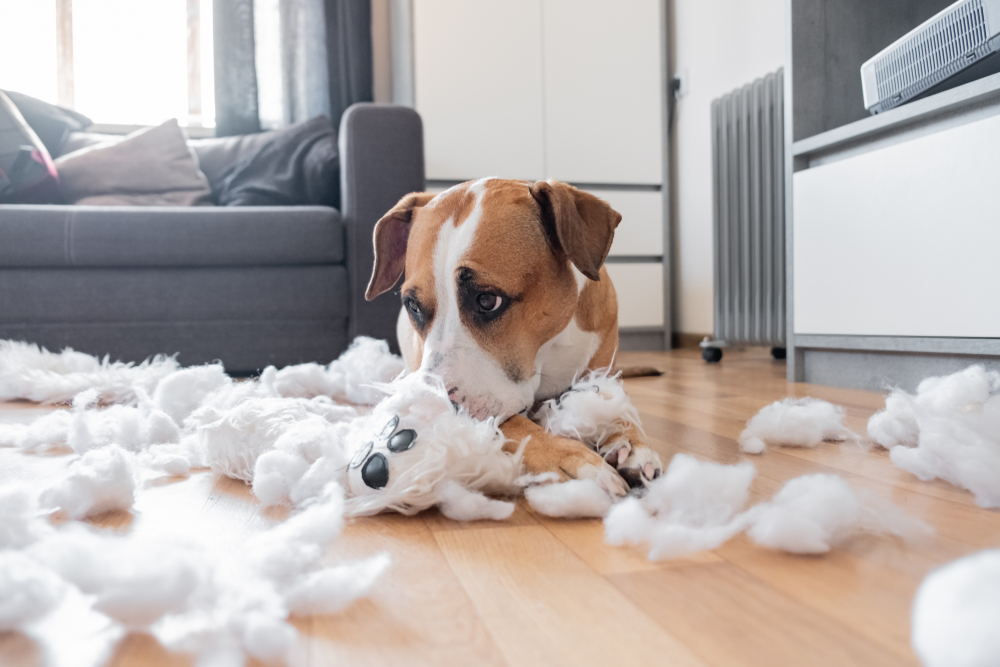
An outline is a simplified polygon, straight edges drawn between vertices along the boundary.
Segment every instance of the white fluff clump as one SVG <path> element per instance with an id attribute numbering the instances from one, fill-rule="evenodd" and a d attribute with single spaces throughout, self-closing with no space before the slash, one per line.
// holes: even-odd
<path id="1" fill-rule="evenodd" d="M 79 519 L 115 509 L 128 510 L 135 502 L 135 473 L 132 460 L 128 453 L 116 445 L 88 452 L 75 462 L 69 474 L 64 478 L 41 492 L 40 504 L 44 509 L 64 511 L 71 519 Z"/>
<path id="2" fill-rule="evenodd" d="M 745 527 L 745 521 L 737 516 L 746 502 L 755 471 L 751 462 L 730 466 L 700 461 L 686 454 L 677 454 L 673 458 L 665 474 L 650 484 L 648 492 L 642 499 L 630 498 L 612 508 L 605 520 L 605 539 L 612 545 L 648 543 L 650 547 L 650 560 L 680 557 L 719 546 Z"/>
<path id="3" fill-rule="evenodd" d="M 39 520 L 39 509 L 36 494 L 27 485 L 20 483 L 8 483 L 0 488 L 0 550 L 9 549 L 21 549 L 48 535 L 52 530 L 51 526 Z"/>
<path id="4" fill-rule="evenodd" d="M 209 394 L 231 386 L 233 382 L 226 374 L 221 364 L 212 364 L 181 369 L 163 378 L 157 385 L 152 395 L 152 403 L 160 410 L 169 416 L 178 425 L 182 425 L 187 417 L 198 408 Z"/>
<path id="5" fill-rule="evenodd" d="M 525 489 L 525 496 L 530 506 L 536 511 L 547 516 L 561 518 L 604 517 L 612 507 L 612 497 L 593 479 L 578 479 L 561 483 L 530 486 Z"/>
<path id="6" fill-rule="evenodd" d="M 36 621 L 50 612 L 58 605 L 65 591 L 65 586 L 58 576 L 23 553 L 15 551 L 0 551 L 0 631 L 17 629 Z"/>
<path id="7" fill-rule="evenodd" d="M 179 368 L 174 357 L 159 355 L 138 364 L 109 361 L 108 357 L 101 359 L 66 348 L 61 353 L 53 353 L 34 344 L 0 340 L 0 400 L 25 399 L 41 403 L 66 403 L 79 393 L 88 389 L 95 389 L 103 403 L 134 403 L 137 399 L 137 388 L 150 394 L 161 379 Z"/>
<path id="8" fill-rule="evenodd" d="M 348 488 L 347 513 L 351 515 L 368 515 L 387 510 L 413 514 L 438 504 L 444 483 L 450 479 L 471 491 L 488 494 L 509 494 L 520 491 L 515 482 L 522 472 L 520 456 L 502 451 L 506 439 L 493 418 L 482 421 L 473 420 L 466 411 L 455 409 L 441 380 L 433 375 L 414 373 L 380 389 L 389 394 L 369 414 L 352 422 L 345 438 L 344 456 L 349 462 L 371 442 L 374 454 L 385 456 L 389 469 L 388 484 L 382 489 L 370 489 L 362 480 L 363 465 L 350 466 L 347 471 Z M 402 452 L 388 451 L 387 444 L 393 433 L 405 429 L 415 430 L 416 438 L 412 447 Z M 394 429 L 387 430 L 389 423 L 395 423 Z"/>
<path id="9" fill-rule="evenodd" d="M 65 410 L 55 410 L 36 419 L 29 424 L 0 424 L 0 446 L 7 447 L 15 447 L 26 452 L 32 452 L 43 451 L 54 448 L 67 446 L 67 439 L 72 421 L 72 416 L 70 412 Z"/>
<path id="10" fill-rule="evenodd" d="M 546 430 L 556 435 L 578 440 L 588 445 L 603 455 L 612 453 L 618 443 L 611 439 L 621 433 L 625 427 L 634 426 L 641 431 L 638 411 L 632 404 L 619 377 L 610 375 L 608 369 L 590 372 L 573 383 L 569 390 L 557 398 L 545 401 L 532 417 Z"/>
<path id="11" fill-rule="evenodd" d="M 354 408 L 336 405 L 325 396 L 311 399 L 293 398 L 245 398 L 224 412 L 213 407 L 201 408 L 188 418 L 188 425 L 197 432 L 207 465 L 215 471 L 230 477 L 250 482 L 254 481 L 254 470 L 260 456 L 274 448 L 279 438 L 290 431 L 325 431 L 331 424 L 357 416 Z M 313 460 L 320 455 L 322 451 L 309 451 Z M 334 421 L 329 421 L 325 415 L 329 415 Z"/>
<path id="12" fill-rule="evenodd" d="M 472 491 L 452 480 L 446 480 L 441 486 L 438 494 L 440 511 L 447 518 L 459 521 L 488 520 L 505 520 L 512 514 L 515 508 L 514 503 L 490 498 L 481 493 Z"/>
<path id="13" fill-rule="evenodd" d="M 757 506 L 750 513 L 751 525 L 747 533 L 756 543 L 769 548 L 802 554 L 820 554 L 860 533 L 875 534 L 889 533 L 910 540 L 931 532 L 927 525 L 904 514 L 893 505 L 869 495 L 857 492 L 841 477 L 829 474 L 811 474 L 790 480 L 771 501 Z"/>
<path id="14" fill-rule="evenodd" d="M 914 396 L 896 389 L 886 398 L 886 408 L 872 416 L 868 424 L 868 433 L 874 441 L 890 450 L 890 457 L 896 465 L 923 480 L 939 478 L 972 492 L 979 506 L 991 508 L 1000 507 L 1000 373 L 976 365 L 949 376 L 928 378 L 921 382 Z"/>
<path id="15" fill-rule="evenodd" d="M 651 560 L 680 557 L 718 547 L 744 530 L 760 546 L 801 554 L 823 553 L 850 537 L 860 533 L 890 533 L 910 540 L 931 532 L 927 525 L 904 514 L 892 504 L 854 491 L 841 477 L 823 474 L 809 475 L 790 480 L 772 500 L 742 511 L 756 470 L 749 462 L 730 466 L 699 461 L 687 455 L 677 454 L 665 474 L 650 485 L 647 495 L 641 499 L 632 497 L 614 506 L 605 519 L 605 541 L 610 544 L 649 544 Z"/>
<path id="16" fill-rule="evenodd" d="M 108 535 L 75 523 L 56 530 L 43 521 L 23 488 L 14 493 L 5 490 L 0 500 L 13 500 L 0 508 L 5 518 L 16 518 L 21 528 L 8 534 L 6 546 L 16 546 L 23 551 L 0 551 L 0 628 L 25 627 L 55 608 L 68 590 L 84 594 L 85 603 L 124 627 L 152 632 L 168 649 L 199 655 L 203 663 L 224 659 L 242 665 L 247 655 L 265 661 L 287 659 L 298 635 L 288 620 L 290 614 L 336 613 L 367 593 L 391 562 L 385 553 L 357 562 L 331 566 L 323 564 L 324 553 L 343 528 L 343 494 L 337 483 L 331 483 L 299 512 L 277 526 L 242 543 L 225 547 L 182 535 L 134 536 Z"/>
<path id="17" fill-rule="evenodd" d="M 93 608 L 130 628 L 147 628 L 167 614 L 184 610 L 195 591 L 207 582 L 207 567 L 203 555 L 197 548 L 178 539 L 106 536 L 74 524 L 38 544 L 30 552 L 35 558 L 85 594 L 94 596 Z"/>
<path id="18" fill-rule="evenodd" d="M 1000 556 L 1000 550 L 987 550 L 962 558 L 930 573 L 921 585 L 914 600 L 912 612 L 912 646 L 925 667 L 993 667 L 1000 664 Z"/>
<path id="19" fill-rule="evenodd" d="M 391 382 L 405 371 L 405 365 L 401 357 L 391 354 L 387 342 L 359 335 L 341 356 L 326 367 L 315 364 L 305 364 L 283 368 L 276 373 L 274 386 L 279 395 L 293 397 L 308 397 L 323 395 L 357 404 L 375 404 L 385 393 L 372 385 Z"/>
<path id="20" fill-rule="evenodd" d="M 764 407 L 750 420 L 737 441 L 744 452 L 755 454 L 762 453 L 768 444 L 797 447 L 813 447 L 825 440 L 843 440 L 852 434 L 843 425 L 844 409 L 825 401 L 808 398 L 787 398 Z"/>

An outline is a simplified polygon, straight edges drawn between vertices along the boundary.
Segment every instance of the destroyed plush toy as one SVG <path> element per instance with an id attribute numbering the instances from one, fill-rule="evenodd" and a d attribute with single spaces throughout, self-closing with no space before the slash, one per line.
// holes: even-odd
<path id="1" fill-rule="evenodd" d="M 101 361 L 68 350 L 58 355 L 25 344 L 0 343 L 0 361 L 17 375 L 0 383 L 7 397 L 30 395 L 36 400 L 66 401 L 71 389 L 82 389 L 71 412 L 57 411 L 29 425 L 0 425 L 0 444 L 34 450 L 67 445 L 77 453 L 122 444 L 137 467 L 177 474 L 204 467 L 249 483 L 262 503 L 302 505 L 312 500 L 333 480 L 346 491 L 345 511 L 349 515 L 367 515 L 389 510 L 410 514 L 438 505 L 446 516 L 461 520 L 506 518 L 515 509 L 512 502 L 487 497 L 517 495 L 528 486 L 528 502 L 541 512 L 561 516 L 603 516 L 612 500 L 592 479 L 541 487 L 554 481 L 546 476 L 523 476 L 519 450 L 507 442 L 494 419 L 476 420 L 453 404 L 437 377 L 421 373 L 403 375 L 402 363 L 383 342 L 361 337 L 329 367 L 312 364 L 265 369 L 258 380 L 235 383 L 218 364 L 180 369 L 167 357 L 139 366 Z M 577 381 L 563 396 L 543 403 L 532 417 L 550 432 L 582 441 L 609 459 L 629 452 L 622 434 L 641 427 L 619 379 L 606 373 L 592 373 Z M 76 498 L 66 512 L 79 517 L 86 507 L 108 507 L 92 498 Z M 378 403 L 366 414 L 334 400 L 355 403 Z M 125 403 L 102 409 L 97 401 Z"/>

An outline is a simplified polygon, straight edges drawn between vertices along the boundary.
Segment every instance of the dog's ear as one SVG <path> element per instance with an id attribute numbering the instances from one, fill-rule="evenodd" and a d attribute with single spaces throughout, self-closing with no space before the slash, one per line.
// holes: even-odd
<path id="1" fill-rule="evenodd" d="M 410 193 L 404 197 L 376 223 L 373 234 L 374 252 L 374 263 L 372 275 L 364 297 L 370 301 L 393 287 L 404 272 L 407 244 L 414 210 L 427 204 L 436 195 L 429 193 Z"/>
<path id="2" fill-rule="evenodd" d="M 621 220 L 621 215 L 612 209 L 608 203 L 595 196 L 564 183 L 549 180 L 536 182 L 530 186 L 531 194 L 541 207 L 541 222 L 550 244 L 555 251 L 564 253 L 580 272 L 592 280 L 599 280 L 599 271 L 605 260 L 612 244 L 615 229 Z"/>

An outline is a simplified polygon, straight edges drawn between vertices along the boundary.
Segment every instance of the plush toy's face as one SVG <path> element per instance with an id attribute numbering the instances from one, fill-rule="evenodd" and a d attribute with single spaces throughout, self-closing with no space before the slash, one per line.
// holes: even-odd
<path id="1" fill-rule="evenodd" d="M 352 494 L 359 495 L 375 492 L 388 487 L 394 471 L 404 465 L 408 459 L 414 458 L 405 454 L 418 445 L 418 434 L 414 428 L 401 428 L 399 415 L 394 415 L 384 425 L 374 438 L 362 446 L 353 457 L 348 468 L 348 483 Z"/>

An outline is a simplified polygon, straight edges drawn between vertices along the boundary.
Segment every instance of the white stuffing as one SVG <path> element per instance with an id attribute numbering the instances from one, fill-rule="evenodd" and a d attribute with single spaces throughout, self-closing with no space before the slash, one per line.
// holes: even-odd
<path id="1" fill-rule="evenodd" d="M 231 386 L 234 382 L 226 375 L 222 364 L 205 365 L 181 369 L 163 378 L 157 385 L 152 395 L 152 403 L 171 418 L 175 424 L 180 425 L 204 400 L 211 393 Z"/>
<path id="2" fill-rule="evenodd" d="M 472 491 L 452 480 L 446 480 L 441 486 L 438 494 L 440 511 L 447 518 L 459 521 L 470 521 L 487 519 L 492 520 L 505 520 L 513 513 L 515 506 L 513 502 L 503 501 L 489 498 L 481 493 Z"/>
<path id="3" fill-rule="evenodd" d="M 8 483 L 0 487 L 0 550 L 9 549 L 21 549 L 48 535 L 52 530 L 51 526 L 39 520 L 40 513 L 36 494 L 27 485 L 20 483 Z"/>
<path id="4" fill-rule="evenodd" d="M 1000 663 L 1000 550 L 987 550 L 960 559 L 931 572 L 922 583 L 913 602 L 912 617 L 912 646 L 925 667 L 994 667 Z"/>
<path id="5" fill-rule="evenodd" d="M 593 479 L 578 479 L 561 483 L 529 486 L 525 490 L 525 496 L 532 509 L 546 516 L 564 518 L 604 517 L 612 507 L 612 497 Z"/>
<path id="6" fill-rule="evenodd" d="M 150 394 L 160 380 L 179 368 L 175 358 L 158 355 L 139 364 L 110 362 L 107 357 L 101 359 L 66 348 L 61 353 L 53 353 L 35 345 L 22 342 L 0 340 L 0 400 L 25 399 L 41 403 L 66 403 L 79 393 L 88 389 L 95 389 L 103 403 L 135 403 L 138 389 Z"/>
<path id="7" fill-rule="evenodd" d="M 767 444 L 794 447 L 813 447 L 826 440 L 843 440 L 853 435 L 843 424 L 844 409 L 825 401 L 808 398 L 787 398 L 773 403 L 765 407 L 749 420 L 746 428 L 739 437 L 738 442 L 744 453 L 760 454 L 766 449 Z"/>
<path id="8" fill-rule="evenodd" d="M 605 518 L 605 541 L 612 545 L 649 544 L 651 560 L 680 557 L 716 548 L 744 530 L 760 546 L 803 554 L 823 553 L 858 533 L 890 533 L 906 539 L 914 539 L 931 532 L 927 525 L 906 515 L 889 503 L 855 491 L 839 476 L 822 474 L 808 475 L 790 480 L 772 500 L 743 511 L 756 470 L 750 462 L 729 466 L 699 461 L 688 455 L 678 454 L 673 459 L 665 474 L 650 485 L 647 495 L 641 499 L 632 497 L 614 506 Z"/>
<path id="9" fill-rule="evenodd" d="M 331 614 L 340 612 L 369 591 L 377 579 L 391 566 L 391 559 L 388 554 L 383 553 L 362 561 L 328 568 L 311 573 L 290 587 L 285 593 L 285 599 L 290 613 L 298 615 Z"/>
<path id="10" fill-rule="evenodd" d="M 868 433 L 875 442 L 890 450 L 890 457 L 896 465 L 925 481 L 938 478 L 971 491 L 980 507 L 1000 508 L 1000 373 L 975 365 L 949 376 L 928 378 L 920 383 L 914 396 L 897 389 L 886 398 L 886 408 L 872 416 L 868 424 Z"/>
<path id="11" fill-rule="evenodd" d="M 17 551 L 0 551 L 0 631 L 17 629 L 36 621 L 50 612 L 58 605 L 65 591 L 65 586 L 59 577 L 27 555 Z"/>
<path id="12" fill-rule="evenodd" d="M 44 451 L 53 448 L 67 446 L 67 438 L 72 421 L 72 414 L 65 410 L 56 410 L 38 418 L 29 424 L 0 424 L 0 446 L 9 447 L 15 447 L 26 452 Z"/>
<path id="13" fill-rule="evenodd" d="M 115 509 L 128 510 L 135 502 L 135 474 L 132 460 L 127 452 L 116 445 L 88 452 L 75 462 L 69 474 L 58 482 L 42 491 L 39 502 L 44 509 L 59 510 L 66 513 L 70 519 L 79 519 Z"/>
<path id="14" fill-rule="evenodd" d="M 146 628 L 167 614 L 182 611 L 195 592 L 207 580 L 207 566 L 200 550 L 176 537 L 169 539 L 162 538 L 105 536 L 79 526 L 68 526 L 56 535 L 36 545 L 30 552 L 38 560 L 86 594 L 94 596 L 93 608 L 130 628 Z"/>
<path id="15" fill-rule="evenodd" d="M 289 614 L 336 613 L 367 593 L 391 562 L 385 553 L 354 563 L 326 566 L 322 556 L 343 528 L 343 494 L 337 483 L 330 483 L 306 507 L 275 527 L 240 544 L 222 546 L 180 535 L 138 536 L 107 535 L 76 523 L 54 529 L 39 516 L 26 487 L 0 493 L 2 517 L 15 520 L 18 529 L 5 532 L 5 547 L 18 547 L 23 551 L 0 550 L 0 629 L 27 627 L 53 610 L 68 591 L 83 593 L 88 606 L 129 629 L 151 632 L 171 650 L 200 654 L 202 662 L 225 658 L 242 665 L 246 655 L 265 661 L 286 659 L 297 641 L 297 632 L 288 622 Z"/>
<path id="16" fill-rule="evenodd" d="M 614 437 L 620 435 L 626 427 L 633 426 L 641 432 L 638 412 L 625 392 L 623 384 L 617 375 L 612 376 L 607 369 L 588 373 L 573 383 L 568 391 L 557 398 L 545 401 L 531 418 L 553 434 L 578 440 L 588 445 L 610 460 L 611 455 L 622 446 L 628 446 L 627 442 L 619 443 Z"/>
<path id="17" fill-rule="evenodd" d="M 743 519 L 737 516 L 746 502 L 755 472 L 754 466 L 747 462 L 731 466 L 700 461 L 686 454 L 676 454 L 664 474 L 650 484 L 646 496 L 640 500 L 628 499 L 612 508 L 605 520 L 605 538 L 612 545 L 649 543 L 651 560 L 680 557 L 719 546 L 745 527 Z"/>
<path id="18" fill-rule="evenodd" d="M 375 404 L 385 393 L 374 385 L 393 381 L 405 371 L 405 364 L 399 356 L 391 354 L 387 342 L 359 335 L 341 357 L 324 367 L 314 363 L 288 367 L 277 371 L 274 383 L 275 390 L 282 396 L 297 397 L 308 397 L 324 395 L 358 404 Z"/>
<path id="19" fill-rule="evenodd" d="M 908 540 L 916 539 L 930 532 L 930 528 L 922 522 L 907 516 L 894 506 L 870 495 L 857 492 L 841 477 L 829 474 L 811 474 L 790 480 L 771 501 L 757 506 L 750 512 L 752 523 L 747 533 L 759 545 L 792 553 L 807 554 L 825 553 L 831 548 L 860 533 L 877 534 L 889 533 Z"/>

